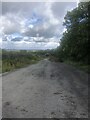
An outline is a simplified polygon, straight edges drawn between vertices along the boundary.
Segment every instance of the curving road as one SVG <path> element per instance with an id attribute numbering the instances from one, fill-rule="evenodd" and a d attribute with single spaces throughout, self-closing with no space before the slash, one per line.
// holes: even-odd
<path id="1" fill-rule="evenodd" d="M 29 67 L 24 68 L 11 72 L 8 73 L 2 76 L 2 86 L 3 110 L 2 108 L 3 114 L 3 118 L 88 118 L 88 76 L 87 74 L 72 67 L 63 63 L 59 63 L 51 62 L 47 59 L 45 59 L 36 64 L 28 66 Z"/>

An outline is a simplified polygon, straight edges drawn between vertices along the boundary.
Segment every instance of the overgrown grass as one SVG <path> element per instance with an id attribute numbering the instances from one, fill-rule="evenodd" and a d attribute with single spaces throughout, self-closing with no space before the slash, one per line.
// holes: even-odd
<path id="1" fill-rule="evenodd" d="M 50 56 L 49 59 L 51 61 L 57 62 L 61 62 L 65 63 L 69 65 L 71 65 L 77 68 L 78 69 L 83 71 L 87 73 L 90 73 L 90 65 L 82 63 L 83 62 L 76 62 L 68 60 L 62 60 L 62 57 L 61 59 L 57 57 L 54 55 L 55 56 Z"/>
<path id="2" fill-rule="evenodd" d="M 20 52 L 14 51 L 3 51 L 2 54 L 2 73 L 14 70 L 15 69 L 24 67 L 31 64 L 37 63 L 38 61 L 42 59 L 42 56 L 38 55 L 38 53 L 29 51 L 30 52 L 24 51 L 18 51 Z"/>
<path id="3" fill-rule="evenodd" d="M 2 60 L 0 60 L 0 74 L 2 71 Z"/>
<path id="4" fill-rule="evenodd" d="M 73 66 L 81 70 L 82 70 L 87 73 L 90 73 L 90 65 L 81 63 L 82 62 L 78 62 L 68 61 L 64 61 L 65 63 Z"/>

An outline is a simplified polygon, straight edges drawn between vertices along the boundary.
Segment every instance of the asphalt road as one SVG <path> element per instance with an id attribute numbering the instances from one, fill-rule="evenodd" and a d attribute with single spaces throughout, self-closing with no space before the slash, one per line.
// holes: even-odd
<path id="1" fill-rule="evenodd" d="M 2 76 L 2 98 L 3 108 L 2 110 L 3 118 L 88 118 L 88 76 L 87 74 L 72 67 L 63 63 L 57 63 L 48 61 L 50 60 L 45 59 L 36 64 L 28 66 L 28 67 L 16 70 L 17 71 L 10 72 Z"/>

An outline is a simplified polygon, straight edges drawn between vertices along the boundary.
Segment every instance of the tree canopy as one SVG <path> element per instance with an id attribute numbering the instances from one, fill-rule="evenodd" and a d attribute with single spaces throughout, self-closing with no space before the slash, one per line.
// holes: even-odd
<path id="1" fill-rule="evenodd" d="M 64 61 L 64 59 L 68 59 L 74 61 L 80 61 L 84 63 L 88 63 L 88 57 L 89 43 L 88 45 L 89 39 L 89 27 L 90 23 L 89 18 L 90 20 L 89 12 L 90 2 L 82 2 L 80 3 L 79 3 L 77 8 L 73 9 L 72 11 L 68 11 L 65 17 L 64 16 L 64 21 L 63 25 L 65 26 L 67 30 L 63 33 L 63 36 L 60 41 L 60 45 L 58 49 L 58 55 L 61 60 L 61 57 Z"/>

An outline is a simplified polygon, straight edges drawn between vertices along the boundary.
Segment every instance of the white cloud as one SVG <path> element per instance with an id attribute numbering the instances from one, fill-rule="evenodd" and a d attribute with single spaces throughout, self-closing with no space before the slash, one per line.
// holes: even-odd
<path id="1" fill-rule="evenodd" d="M 49 43 L 45 45 L 45 48 L 49 48 L 50 49 L 55 48 L 60 45 L 58 44 L 60 43 L 52 42 L 47 42 Z"/>
<path id="2" fill-rule="evenodd" d="M 28 27 L 32 29 L 34 27 L 31 23 Z"/>
<path id="3" fill-rule="evenodd" d="M 20 25 L 18 21 L 20 21 L 15 17 L 14 19 L 13 15 L 6 15 L 8 16 L 3 16 L 1 17 L 0 26 L 2 29 L 2 32 L 5 34 L 11 34 L 17 32 L 21 31 L 20 30 Z M 1 26 L 2 26 L 3 27 L 1 27 Z"/>
<path id="4" fill-rule="evenodd" d="M 64 33 L 65 29 L 62 25 L 63 19 L 63 18 L 67 9 L 69 10 L 75 6 L 73 3 L 61 3 L 47 2 L 33 3 L 35 2 L 29 3 L 19 3 L 15 2 L 17 3 L 3 3 L 2 10 L 3 10 L 2 14 L 3 13 L 0 20 L 0 32 L 2 32 L 0 35 L 1 36 L 2 34 L 3 44 L 3 48 L 18 49 L 47 49 L 56 48 L 59 44 L 60 37 L 63 31 Z M 15 34 L 16 32 L 16 36 Z M 17 34 L 18 32 L 18 36 Z"/>

